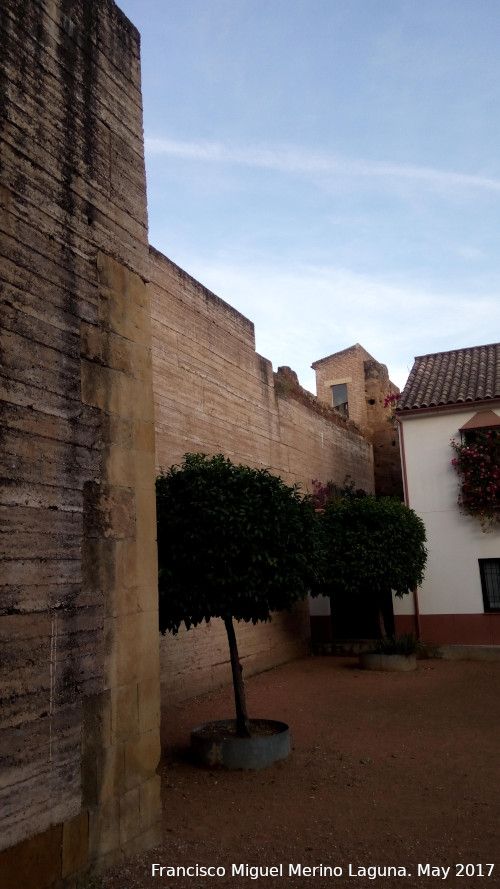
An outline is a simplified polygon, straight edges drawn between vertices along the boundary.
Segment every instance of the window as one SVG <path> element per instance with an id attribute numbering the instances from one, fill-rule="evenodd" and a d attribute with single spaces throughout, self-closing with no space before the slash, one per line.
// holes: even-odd
<path id="1" fill-rule="evenodd" d="M 484 443 L 485 436 L 487 435 L 492 442 L 496 442 L 500 440 L 500 431 L 498 427 L 488 428 L 487 426 L 482 428 L 475 428 L 461 429 L 460 431 L 462 444 L 469 446 L 475 446 L 473 445 Z"/>
<path id="2" fill-rule="evenodd" d="M 479 559 L 479 564 L 484 606 L 485 612 L 500 611 L 500 558 L 490 558 L 488 559 Z"/>
<path id="3" fill-rule="evenodd" d="M 336 384 L 331 387 L 332 392 L 333 406 L 340 414 L 346 418 L 349 418 L 347 387 L 347 383 L 339 383 L 341 384 Z"/>
<path id="4" fill-rule="evenodd" d="M 478 412 L 466 423 L 460 428 L 461 438 L 462 444 L 469 445 L 474 445 L 484 434 L 489 433 L 490 437 L 498 438 L 500 431 L 500 416 L 491 410 L 483 410 Z"/>

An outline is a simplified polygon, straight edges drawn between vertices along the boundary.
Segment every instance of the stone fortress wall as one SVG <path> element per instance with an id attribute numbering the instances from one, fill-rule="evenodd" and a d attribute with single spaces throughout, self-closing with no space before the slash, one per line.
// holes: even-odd
<path id="1" fill-rule="evenodd" d="M 274 374 L 271 363 L 255 352 L 254 324 L 151 247 L 151 297 L 154 387 L 156 430 L 156 459 L 158 469 L 182 462 L 185 452 L 200 451 L 210 455 L 221 453 L 236 462 L 271 470 L 290 484 L 299 484 L 304 491 L 312 491 L 312 479 L 343 481 L 349 474 L 359 486 L 373 491 L 372 449 L 355 423 L 346 421 L 329 406 L 320 405 L 317 399 L 299 386 L 295 373 L 284 367 Z M 224 624 L 218 621 L 161 638 L 162 699 L 165 703 L 184 699 L 230 681 L 230 662 Z M 310 624 L 307 602 L 288 613 L 273 616 L 272 623 L 235 625 L 245 676 L 306 653 L 309 642 Z"/>
<path id="2" fill-rule="evenodd" d="M 332 405 L 332 386 L 344 382 L 347 387 L 348 407 L 349 417 L 354 420 L 373 447 L 375 491 L 381 495 L 403 498 L 403 488 L 398 429 L 394 414 L 394 405 L 385 405 L 385 398 L 398 392 L 397 387 L 390 381 L 386 365 L 380 363 L 358 343 L 348 348 L 314 362 L 312 366 L 316 374 L 317 397 L 323 403 Z"/>
<path id="3" fill-rule="evenodd" d="M 158 640 L 154 487 L 154 432 L 149 294 L 145 283 L 149 268 L 138 32 L 110 0 L 3 0 L 0 13 L 1 187 L 0 234 L 2 441 L 1 460 L 0 677 L 2 703 L 0 714 L 0 885 L 14 889 L 76 885 L 79 875 L 158 842 L 160 837 Z"/>
<path id="4" fill-rule="evenodd" d="M 180 461 L 186 451 L 223 452 L 233 460 L 267 468 L 307 490 L 313 478 L 342 482 L 349 473 L 360 487 L 373 488 L 373 447 L 360 427 L 302 389 L 290 369 L 273 372 L 270 362 L 255 353 L 253 324 L 148 245 L 138 33 L 111 0 L 4 0 L 0 14 L 1 181 L 0 232 L 2 444 L 0 619 L 2 708 L 0 718 L 0 884 L 13 889 L 77 887 L 88 874 L 160 841 L 159 754 L 160 677 L 164 701 L 178 700 L 229 681 L 227 646 L 216 623 L 158 641 L 154 481 L 156 469 Z M 237 628 L 246 673 L 264 669 L 304 652 L 310 630 L 306 604 L 264 626 Z"/>

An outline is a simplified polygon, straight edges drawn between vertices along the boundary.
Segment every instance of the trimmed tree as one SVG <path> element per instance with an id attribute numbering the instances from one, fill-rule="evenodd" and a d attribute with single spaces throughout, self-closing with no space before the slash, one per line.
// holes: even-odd
<path id="1" fill-rule="evenodd" d="M 182 465 L 172 467 L 156 479 L 159 575 L 159 623 L 162 634 L 169 630 L 175 634 L 183 622 L 187 629 L 218 616 L 224 621 L 229 645 L 236 709 L 237 734 L 243 737 L 251 736 L 233 620 L 256 623 L 269 620 L 272 612 L 290 608 L 296 602 L 304 598 L 315 582 L 320 556 L 320 541 L 317 520 L 309 500 L 268 471 L 235 464 L 220 454 L 210 458 L 203 454 L 186 454 Z"/>
<path id="2" fill-rule="evenodd" d="M 329 504 L 321 518 L 324 534 L 323 592 L 333 597 L 358 597 L 368 594 L 376 605 L 379 617 L 380 635 L 385 638 L 386 633 L 383 615 L 383 603 L 391 589 L 400 599 L 422 583 L 427 558 L 425 525 L 415 512 L 395 499 L 368 495 L 364 497 L 347 497 L 340 501 Z"/>

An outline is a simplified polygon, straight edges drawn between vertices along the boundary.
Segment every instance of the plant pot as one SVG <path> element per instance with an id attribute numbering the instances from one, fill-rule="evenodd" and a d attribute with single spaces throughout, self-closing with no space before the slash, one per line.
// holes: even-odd
<path id="1" fill-rule="evenodd" d="M 287 757 L 291 748 L 289 727 L 286 723 L 265 719 L 250 720 L 251 729 L 254 733 L 251 738 L 240 738 L 235 735 L 235 720 L 222 720 L 198 725 L 191 732 L 191 752 L 198 763 L 212 768 L 217 766 L 229 769 L 261 769 Z"/>
<path id="2" fill-rule="evenodd" d="M 393 672 L 398 672 L 411 671 L 417 669 L 417 660 L 415 654 L 406 655 L 377 653 L 372 652 L 370 653 L 360 653 L 359 660 L 360 665 L 363 669 Z"/>

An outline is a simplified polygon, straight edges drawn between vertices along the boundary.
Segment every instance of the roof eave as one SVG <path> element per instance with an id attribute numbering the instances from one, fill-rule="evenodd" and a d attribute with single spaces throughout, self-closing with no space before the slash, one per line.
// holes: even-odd
<path id="1" fill-rule="evenodd" d="M 399 420 L 406 416 L 441 412 L 456 411 L 472 409 L 479 407 L 490 406 L 494 404 L 500 405 L 500 397 L 494 397 L 490 398 L 472 401 L 456 402 L 449 404 L 435 405 L 422 407 L 408 408 L 396 408 L 396 416 Z"/>

